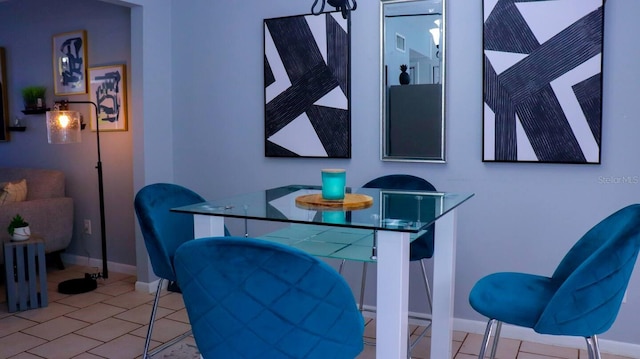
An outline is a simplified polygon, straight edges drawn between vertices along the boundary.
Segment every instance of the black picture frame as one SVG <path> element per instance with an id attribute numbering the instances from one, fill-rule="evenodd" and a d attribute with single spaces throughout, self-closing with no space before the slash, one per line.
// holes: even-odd
<path id="1" fill-rule="evenodd" d="M 340 12 L 330 12 L 317 15 L 300 15 L 267 19 L 263 20 L 264 42 L 264 92 L 265 114 L 265 157 L 276 157 L 351 158 L 350 64 L 350 18 L 344 20 Z"/>
<path id="2" fill-rule="evenodd" d="M 54 95 L 59 96 L 85 94 L 87 93 L 87 71 L 88 65 L 87 46 L 87 33 L 85 29 L 53 35 L 52 40 L 52 49 L 54 88 Z"/>
<path id="3" fill-rule="evenodd" d="M 483 162 L 521 162 L 601 164 L 603 31 L 604 27 L 604 0 L 587 0 L 578 2 L 509 0 L 483 1 L 483 95 L 484 105 L 483 128 Z"/>

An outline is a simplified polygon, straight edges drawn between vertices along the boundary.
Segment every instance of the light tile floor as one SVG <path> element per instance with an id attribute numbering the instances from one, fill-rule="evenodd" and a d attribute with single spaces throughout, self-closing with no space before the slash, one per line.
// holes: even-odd
<path id="1" fill-rule="evenodd" d="M 46 358 L 77 359 L 108 358 L 121 359 L 141 357 L 153 298 L 152 294 L 139 293 L 134 290 L 135 277 L 111 272 L 109 280 L 99 280 L 99 286 L 95 291 L 76 295 L 63 295 L 55 291 L 59 282 L 70 278 L 81 278 L 85 272 L 94 272 L 95 270 L 77 266 L 72 266 L 62 271 L 50 269 L 47 275 L 49 303 L 47 307 L 8 314 L 4 283 L 0 287 L 0 358 Z M 152 347 L 156 347 L 187 331 L 190 327 L 181 294 L 166 292 L 161 297 L 152 339 Z M 538 344 L 503 338 L 500 342 L 498 359 L 587 359 L 586 351 Z M 482 335 L 454 332 L 454 359 L 468 359 L 477 358 Z M 413 359 L 428 359 L 430 341 L 428 336 L 413 349 Z M 365 341 L 375 343 L 375 320 L 368 319 L 365 331 Z M 158 354 L 155 358 L 192 358 L 194 355 L 182 356 L 173 349 L 175 345 Z M 367 345 L 358 359 L 375 359 L 375 346 Z M 189 337 L 177 344 L 194 348 L 193 337 Z M 631 359 L 604 354 L 602 359 Z M 421 328 L 415 325 L 410 328 L 411 333 L 419 333 Z"/>

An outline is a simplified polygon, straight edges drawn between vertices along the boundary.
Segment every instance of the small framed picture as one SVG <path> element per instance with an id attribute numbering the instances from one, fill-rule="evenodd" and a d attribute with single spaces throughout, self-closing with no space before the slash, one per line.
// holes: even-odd
<path id="1" fill-rule="evenodd" d="M 54 83 L 54 91 L 55 95 L 62 95 L 83 94 L 87 92 L 87 78 L 86 74 L 87 64 L 87 38 L 85 30 L 64 33 L 53 36 L 53 61 Z"/>
<path id="2" fill-rule="evenodd" d="M 99 131 L 127 131 L 126 81 L 126 68 L 124 64 L 116 65 L 97 67 L 93 67 L 89 69 L 89 99 L 96 104 L 98 109 Z M 96 132 L 96 121 L 94 112 L 92 110 L 91 115 L 91 130 Z"/>

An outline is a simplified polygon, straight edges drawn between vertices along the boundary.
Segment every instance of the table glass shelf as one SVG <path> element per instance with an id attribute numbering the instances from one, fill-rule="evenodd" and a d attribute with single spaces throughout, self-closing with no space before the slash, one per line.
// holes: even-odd
<path id="1" fill-rule="evenodd" d="M 292 225 L 258 237 L 258 238 L 291 246 L 320 257 L 372 262 L 377 261 L 374 232 L 378 230 L 409 232 L 411 242 L 425 231 L 440 217 L 470 198 L 473 194 L 465 194 L 417 191 L 405 191 L 365 188 L 358 189 L 356 193 L 371 196 L 374 200 L 372 205 L 363 209 L 341 211 L 333 209 L 309 209 L 296 204 L 296 198 L 322 192 L 319 186 L 290 185 L 258 192 L 176 208 L 172 211 L 206 215 L 286 222 Z"/>
<path id="2" fill-rule="evenodd" d="M 299 196 L 322 192 L 320 186 L 290 185 L 271 189 L 244 194 L 224 199 L 220 199 L 172 209 L 172 211 L 185 213 L 258 220 L 276 221 L 290 223 L 323 225 L 327 226 L 417 233 L 425 229 L 439 218 L 472 197 L 473 193 L 451 193 L 405 190 L 392 190 L 369 188 L 360 188 L 353 192 L 368 195 L 374 199 L 374 203 L 368 208 L 344 211 L 313 209 L 306 209 L 296 205 L 295 199 Z"/>

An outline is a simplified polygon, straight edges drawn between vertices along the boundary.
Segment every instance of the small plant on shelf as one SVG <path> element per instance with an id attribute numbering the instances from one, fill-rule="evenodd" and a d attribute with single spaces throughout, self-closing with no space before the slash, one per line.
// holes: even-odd
<path id="1" fill-rule="evenodd" d="M 16 228 L 21 228 L 30 226 L 29 225 L 29 223 L 25 221 L 21 215 L 20 214 L 16 214 L 12 219 L 9 225 L 7 230 L 10 235 L 13 235 Z"/>
<path id="2" fill-rule="evenodd" d="M 12 219 L 7 229 L 8 232 L 14 240 L 25 240 L 29 238 L 30 234 L 29 223 L 25 221 L 23 217 L 19 214 L 16 214 Z"/>
<path id="3" fill-rule="evenodd" d="M 22 93 L 24 104 L 26 110 L 30 110 L 41 109 L 46 107 L 45 102 L 45 97 L 47 88 L 43 86 L 30 86 L 22 89 Z"/>

